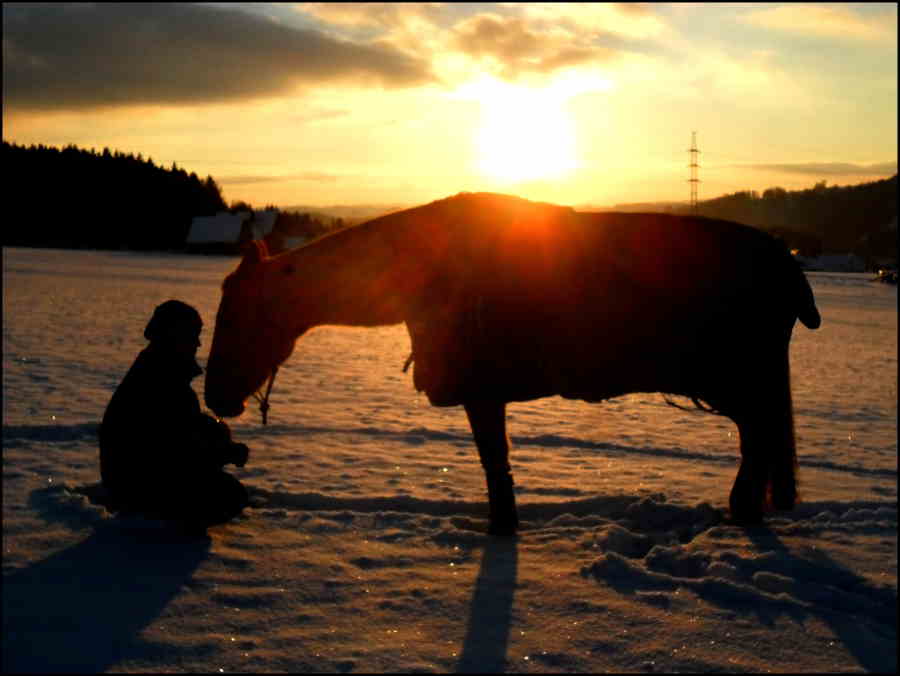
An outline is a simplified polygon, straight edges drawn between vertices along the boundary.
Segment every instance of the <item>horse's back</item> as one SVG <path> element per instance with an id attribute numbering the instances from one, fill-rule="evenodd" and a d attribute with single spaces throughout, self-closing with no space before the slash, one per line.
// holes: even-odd
<path id="1" fill-rule="evenodd" d="M 592 400 L 638 391 L 684 391 L 694 389 L 698 372 L 724 370 L 760 340 L 785 343 L 796 314 L 781 288 L 785 283 L 796 284 L 789 274 L 792 262 L 780 243 L 754 228 L 719 220 L 662 214 L 584 213 L 562 208 L 527 208 L 527 203 L 497 201 L 508 211 L 488 212 L 446 223 L 448 254 L 438 275 L 441 291 L 430 298 L 421 317 L 410 324 L 418 367 L 416 387 L 428 391 L 433 403 L 454 404 L 472 397 L 523 400 L 556 394 Z"/>
<path id="2" fill-rule="evenodd" d="M 777 271 L 778 246 L 769 236 L 745 226 L 719 221 L 654 214 L 599 214 L 573 214 L 557 222 L 502 223 L 490 234 L 481 231 L 464 283 L 484 302 L 490 303 L 497 318 L 526 325 L 551 323 L 578 333 L 593 330 L 659 333 L 671 322 L 683 323 L 692 317 L 703 318 L 741 308 L 746 313 L 763 297 L 775 303 L 771 281 L 765 277 Z"/>

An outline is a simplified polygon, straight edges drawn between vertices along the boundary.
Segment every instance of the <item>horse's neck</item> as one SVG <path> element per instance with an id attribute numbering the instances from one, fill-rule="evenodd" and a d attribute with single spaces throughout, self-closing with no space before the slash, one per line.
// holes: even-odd
<path id="1" fill-rule="evenodd" d="M 402 322 L 406 316 L 410 290 L 416 288 L 415 284 L 398 269 L 397 254 L 387 241 L 376 232 L 353 230 L 345 231 L 272 259 L 273 288 L 278 290 L 280 298 L 274 299 L 285 313 L 300 313 L 296 318 L 300 331 L 320 325 L 380 326 Z"/>

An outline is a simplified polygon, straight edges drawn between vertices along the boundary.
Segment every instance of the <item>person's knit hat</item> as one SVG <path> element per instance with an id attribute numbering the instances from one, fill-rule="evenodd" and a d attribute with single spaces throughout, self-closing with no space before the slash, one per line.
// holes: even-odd
<path id="1" fill-rule="evenodd" d="M 199 334 L 202 329 L 202 320 L 196 309 L 186 303 L 176 300 L 169 300 L 156 307 L 152 316 L 144 331 L 145 338 L 151 341 L 169 334 L 172 328 L 181 327 L 194 330 Z"/>

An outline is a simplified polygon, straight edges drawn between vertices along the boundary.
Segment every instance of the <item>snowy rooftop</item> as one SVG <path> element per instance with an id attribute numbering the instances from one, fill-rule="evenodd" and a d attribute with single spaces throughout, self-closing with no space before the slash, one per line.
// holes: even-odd
<path id="1" fill-rule="evenodd" d="M 226 212 L 220 212 L 213 216 L 200 216 L 194 218 L 186 242 L 190 244 L 207 243 L 233 243 L 238 241 L 243 223 L 249 216 L 249 212 L 240 212 L 233 214 Z"/>
<path id="2" fill-rule="evenodd" d="M 256 212 L 242 211 L 232 214 L 228 212 L 220 212 L 213 216 L 199 216 L 194 218 L 186 242 L 190 244 L 211 243 L 234 243 L 238 241 L 244 223 L 250 220 L 254 239 L 259 239 L 271 232 L 277 219 L 279 213 L 276 208 Z"/>

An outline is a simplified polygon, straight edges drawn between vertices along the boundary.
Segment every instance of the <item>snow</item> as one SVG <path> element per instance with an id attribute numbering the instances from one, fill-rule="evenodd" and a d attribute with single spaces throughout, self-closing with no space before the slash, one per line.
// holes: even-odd
<path id="1" fill-rule="evenodd" d="M 3 257 L 3 671 L 249 672 L 284 671 L 579 672 L 618 671 L 835 672 L 896 670 L 897 480 L 897 290 L 860 274 L 810 273 L 823 324 L 817 332 L 795 327 L 791 356 L 802 502 L 793 512 L 773 514 L 763 527 L 742 530 L 722 518 L 738 462 L 736 429 L 728 419 L 669 408 L 660 395 L 631 395 L 594 405 L 554 398 L 510 405 L 508 418 L 522 530 L 517 538 L 487 537 L 484 479 L 462 409 L 430 407 L 402 370 L 410 342 L 403 326 L 370 329 L 324 327 L 303 338 L 276 380 L 266 428 L 253 404 L 231 428 L 252 450 L 247 467 L 233 471 L 248 486 L 254 506 L 234 522 L 210 529 L 209 539 L 188 539 L 151 520 L 112 517 L 91 499 L 98 483 L 97 427 L 110 395 L 145 342 L 141 332 L 155 305 L 173 297 L 197 306 L 205 322 L 200 362 L 204 364 L 223 278 L 238 262 L 226 257 L 5 248 Z"/>

